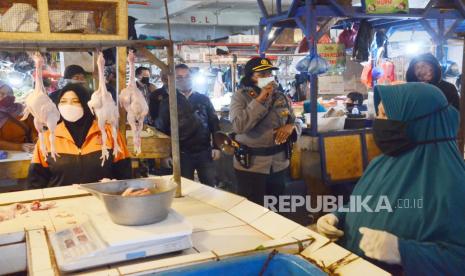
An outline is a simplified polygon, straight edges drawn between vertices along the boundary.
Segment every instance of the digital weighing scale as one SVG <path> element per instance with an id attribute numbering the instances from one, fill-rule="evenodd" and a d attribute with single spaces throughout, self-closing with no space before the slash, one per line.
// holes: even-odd
<path id="1" fill-rule="evenodd" d="M 192 247 L 191 235 L 192 233 L 192 227 L 186 220 L 186 219 L 171 209 L 166 219 L 158 223 L 142 226 L 128 226 L 118 225 L 112 222 L 107 213 L 93 214 L 89 214 L 90 219 L 82 224 L 74 226 L 68 229 L 51 234 L 50 239 L 56 258 L 59 269 L 65 272 L 78 270 L 130 260 L 188 249 Z"/>

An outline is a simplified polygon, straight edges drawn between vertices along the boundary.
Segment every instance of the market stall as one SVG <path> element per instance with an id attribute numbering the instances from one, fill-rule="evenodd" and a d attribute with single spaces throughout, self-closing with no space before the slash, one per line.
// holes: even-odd
<path id="1" fill-rule="evenodd" d="M 304 66 L 304 75 L 310 84 L 310 114 L 306 121 L 308 127 L 298 144 L 299 158 L 295 158 L 293 163 L 304 179 L 312 196 L 334 192 L 333 188 L 346 183 L 354 183 L 359 179 L 370 161 L 380 153 L 373 140 L 370 128 L 364 128 L 370 124 L 362 124 L 354 129 L 343 129 L 344 123 L 331 129 L 327 129 L 329 119 L 338 120 L 334 118 L 322 119 L 318 106 L 322 102 L 320 98 L 328 88 L 341 90 L 335 95 L 345 95 L 344 86 L 340 87 L 333 83 L 327 71 L 332 64 L 338 65 L 337 57 L 346 55 L 343 50 L 340 56 L 335 50 L 329 53 L 323 48 L 342 46 L 344 49 L 344 44 L 321 44 L 322 36 L 332 28 L 341 28 L 347 30 L 344 38 L 338 37 L 342 42 L 353 45 L 355 37 L 349 38 L 354 23 L 371 25 L 368 33 L 383 29 L 390 37 L 396 30 L 415 29 L 425 30 L 432 38 L 436 46 L 436 55 L 439 60 L 445 61 L 444 42 L 455 36 L 456 28 L 464 18 L 463 4 L 452 4 L 446 10 L 437 5 L 431 0 L 424 10 L 412 8 L 399 12 L 398 8 L 388 3 L 382 4 L 388 7 L 384 10 L 368 10 L 366 1 L 362 1 L 362 8 L 334 1 L 321 2 L 311 1 L 293 1 L 287 12 L 281 12 L 280 2 L 277 3 L 277 13 L 271 14 L 266 9 L 263 1 L 257 0 L 263 14 L 260 23 L 260 52 L 261 56 L 274 55 L 266 51 L 277 37 L 269 34 L 282 32 L 285 28 L 300 28 L 307 39 L 302 42 L 309 53 L 306 62 L 302 59 L 296 66 Z M 384 35 L 384 31 L 370 41 L 366 41 L 367 47 L 366 67 L 370 66 L 369 77 L 365 82 L 370 92 L 376 81 L 371 72 L 378 70 L 379 62 L 388 46 L 378 45 Z M 374 115 L 374 109 L 368 92 L 368 112 L 363 112 L 370 121 Z M 359 60 L 358 53 L 354 51 L 352 59 Z M 339 74 L 333 74 L 336 79 Z M 437 26 L 431 22 L 437 22 Z"/>
<path id="2" fill-rule="evenodd" d="M 94 87 L 103 87 L 102 50 L 116 47 L 117 81 L 115 103 L 110 98 L 101 106 L 114 108 L 111 126 L 123 135 L 134 169 L 138 166 L 138 159 L 157 159 L 173 157 L 173 174 L 168 176 L 117 180 L 104 178 L 99 182 L 0 194 L 0 274 L 23 273 L 30 275 L 182 275 L 186 273 L 202 274 L 299 275 L 391 275 L 364 257 L 360 257 L 313 230 L 315 226 L 303 226 L 243 197 L 181 177 L 177 101 L 175 78 L 175 55 L 169 20 L 168 1 L 164 0 L 169 39 L 151 40 L 128 40 L 127 1 L 123 0 L 36 0 L 7 1 L 1 2 L 0 49 L 12 52 L 92 52 L 93 65 L 98 67 L 99 81 L 95 80 Z M 341 111 L 345 92 L 339 85 L 344 79 L 345 48 L 339 43 L 317 43 L 339 21 L 343 29 L 362 18 L 370 20 L 375 27 L 390 31 L 407 26 L 422 27 L 435 39 L 438 58 L 445 60 L 443 40 L 450 38 L 465 15 L 465 6 L 454 0 L 457 9 L 442 9 L 431 2 L 424 10 L 408 9 L 401 3 L 396 9 L 403 13 L 374 12 L 374 6 L 362 0 L 362 7 L 345 6 L 338 1 L 293 0 L 285 13 L 280 0 L 272 1 L 276 6 L 276 14 L 270 14 L 263 0 L 256 0 L 261 11 L 259 52 L 262 56 L 274 55 L 273 59 L 286 68 L 296 65 L 289 61 L 296 60 L 305 81 L 302 85 L 304 95 L 308 84 L 308 102 L 294 104 L 295 114 L 305 122 L 303 135 L 293 146 L 290 169 L 293 180 L 304 180 L 311 196 L 335 194 L 335 187 L 351 185 L 361 177 L 370 162 L 380 154 L 367 121 L 375 113 L 372 105 L 368 111 L 351 110 L 350 116 Z M 170 137 L 147 125 L 141 130 L 134 128 L 135 123 L 143 126 L 144 116 L 136 119 L 124 102 L 133 100 L 124 97 L 125 89 L 137 90 L 134 94 L 143 95 L 135 86 L 135 60 L 140 64 L 152 64 L 168 76 Z M 207 66 L 217 65 L 219 70 L 208 76 L 219 79 L 213 93 L 219 99 L 222 93 L 221 69 L 231 67 L 232 93 L 236 90 L 237 65 L 249 59 L 229 52 L 227 56 L 207 55 L 185 60 L 194 65 Z M 26 153 L 8 151 L 5 159 L 0 158 L 0 182 L 5 179 L 25 179 L 32 157 Z M 305 36 L 303 43 L 307 48 L 303 53 L 290 53 L 287 46 L 269 51 L 275 39 L 285 32 L 286 28 L 300 28 Z M 202 47 L 230 46 L 235 43 L 185 42 L 177 47 L 194 46 L 193 54 Z M 377 49 L 369 52 L 371 71 L 376 70 L 382 52 Z M 461 133 L 462 150 L 465 127 L 465 97 L 461 97 Z M 36 76 L 42 73 L 39 54 L 35 54 Z M 165 52 L 166 61 L 154 54 L 153 48 Z M 324 115 L 318 112 L 318 103 L 330 110 Z M 366 84 L 372 88 L 376 83 L 376 78 L 367 79 Z M 21 19 L 19 23 L 5 21 L 4 11 L 8 12 L 6 19 Z M 254 40 L 248 47 L 255 51 L 257 44 Z M 437 31 L 428 20 L 437 20 Z M 104 138 L 97 144 L 104 149 L 106 145 Z M 320 214 L 318 210 L 312 215 L 313 223 Z M 139 96 L 141 107 L 148 100 Z M 286 71 L 286 83 L 291 77 L 292 73 Z M 465 81 L 462 77 L 462 91 L 465 91 Z M 331 74 L 323 76 L 330 66 Z M 369 96 L 368 105 L 372 104 L 373 98 Z M 132 130 L 126 129 L 129 120 Z M 140 5 L 151 5 L 141 0 Z M 54 131 L 47 125 L 52 137 Z M 310 112 L 303 111 L 310 106 Z"/>

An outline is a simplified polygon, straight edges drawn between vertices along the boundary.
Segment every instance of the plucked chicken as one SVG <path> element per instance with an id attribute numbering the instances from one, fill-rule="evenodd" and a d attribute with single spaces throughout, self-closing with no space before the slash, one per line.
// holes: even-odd
<path id="1" fill-rule="evenodd" d="M 58 156 L 55 146 L 55 129 L 60 118 L 60 114 L 56 106 L 47 94 L 43 84 L 42 73 L 42 67 L 44 63 L 44 60 L 40 53 L 35 53 L 33 56 L 36 70 L 35 83 L 34 89 L 26 99 L 25 104 L 24 114 L 21 120 L 25 120 L 31 113 L 34 118 L 34 125 L 37 131 L 41 149 L 45 159 L 48 155 L 44 134 L 47 128 L 49 131 L 50 153 L 52 158 L 56 161 L 56 156 Z"/>
<path id="2" fill-rule="evenodd" d="M 98 55 L 97 63 L 99 80 L 99 88 L 92 94 L 91 99 L 88 103 L 88 105 L 92 113 L 96 116 L 98 124 L 102 137 L 102 154 L 100 159 L 102 160 L 102 166 L 109 157 L 109 150 L 106 142 L 108 137 L 105 129 L 106 123 L 111 126 L 113 141 L 113 155 L 116 155 L 121 150 L 118 144 L 117 137 L 118 121 L 119 115 L 117 106 L 110 93 L 107 91 L 104 73 L 105 60 L 101 51 Z"/>
<path id="3" fill-rule="evenodd" d="M 127 119 L 131 127 L 133 138 L 134 150 L 136 155 L 141 154 L 141 135 L 145 118 L 148 113 L 149 109 L 145 98 L 141 91 L 137 87 L 135 80 L 135 56 L 132 50 L 128 53 L 129 72 L 130 70 L 129 78 L 129 82 L 126 88 L 121 91 L 120 96 L 120 103 L 123 108 L 127 111 Z"/>

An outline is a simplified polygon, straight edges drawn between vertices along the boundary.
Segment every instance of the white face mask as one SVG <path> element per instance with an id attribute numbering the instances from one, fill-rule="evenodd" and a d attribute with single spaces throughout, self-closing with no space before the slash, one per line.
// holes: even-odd
<path id="1" fill-rule="evenodd" d="M 73 105 L 67 104 L 59 104 L 58 108 L 61 114 L 64 119 L 65 120 L 69 122 L 75 122 L 82 118 L 84 114 L 84 109 L 80 106 Z"/>
<path id="2" fill-rule="evenodd" d="M 270 77 L 262 78 L 258 78 L 257 86 L 260 88 L 262 88 L 269 84 L 270 82 L 274 82 L 275 80 L 276 79 L 272 76 Z"/>

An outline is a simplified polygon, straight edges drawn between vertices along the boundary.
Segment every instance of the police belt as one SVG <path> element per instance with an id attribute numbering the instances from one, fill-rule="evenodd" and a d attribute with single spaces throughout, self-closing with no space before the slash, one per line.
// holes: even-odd
<path id="1" fill-rule="evenodd" d="M 269 147 L 262 147 L 256 148 L 248 147 L 247 150 L 250 155 L 259 156 L 271 156 L 281 152 L 284 152 L 288 150 L 288 143 L 285 143 L 280 145 Z"/>

